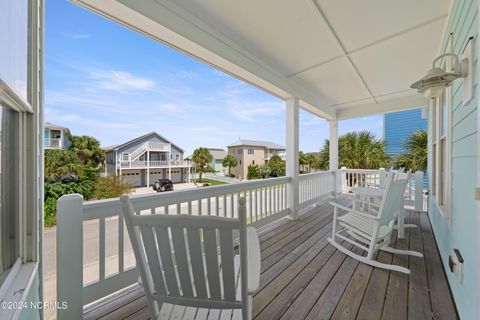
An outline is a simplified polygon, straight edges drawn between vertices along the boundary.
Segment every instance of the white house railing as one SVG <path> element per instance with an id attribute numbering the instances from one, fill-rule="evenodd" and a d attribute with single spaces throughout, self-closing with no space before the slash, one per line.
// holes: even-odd
<path id="1" fill-rule="evenodd" d="M 125 168 L 147 168 L 148 166 L 151 168 L 156 168 L 160 167 L 164 168 L 171 167 L 187 167 L 192 166 L 191 162 L 187 160 L 173 160 L 169 161 L 165 160 L 151 160 L 148 164 L 148 161 L 144 161 L 137 160 L 133 161 L 119 161 L 119 165 L 120 165 L 122 169 Z"/>
<path id="2" fill-rule="evenodd" d="M 62 139 L 48 138 L 46 138 L 44 144 L 45 142 L 45 147 L 56 148 L 62 148 Z"/>
<path id="3" fill-rule="evenodd" d="M 57 300 L 68 302 L 68 309 L 57 310 L 57 319 L 81 319 L 84 306 L 135 283 L 139 277 L 133 261 L 128 267 L 125 263 L 126 255 L 133 256 L 125 250 L 125 243 L 128 243 L 123 220 L 120 214 L 120 202 L 118 198 L 114 199 L 83 202 L 83 198 L 77 194 L 61 196 L 57 204 Z M 237 217 L 238 197 L 246 197 L 247 223 L 258 228 L 285 217 L 292 212 L 291 207 L 304 208 L 331 195 L 335 188 L 335 172 L 322 172 L 304 175 L 299 178 L 299 203 L 296 207 L 288 203 L 288 193 L 292 184 L 292 177 L 281 177 L 248 182 L 164 193 L 140 195 L 131 197 L 133 205 L 140 214 L 170 214 L 212 215 L 226 217 Z M 84 267 L 83 258 L 84 250 L 98 250 L 98 267 L 94 281 L 87 283 L 84 279 Z M 98 242 L 97 247 L 84 248 L 84 238 L 83 229 L 85 221 L 92 221 L 98 224 Z M 112 236 L 117 247 L 118 257 L 115 268 L 111 268 L 110 261 L 106 261 L 106 238 L 112 244 Z M 113 220 L 116 228 L 106 228 L 107 223 L 110 227 Z"/>
<path id="4" fill-rule="evenodd" d="M 334 196 L 334 190 L 338 190 L 336 186 L 336 175 L 334 171 L 321 171 L 323 172 L 318 172 L 306 174 L 301 174 L 299 177 L 299 208 L 302 209 L 332 196 Z"/>

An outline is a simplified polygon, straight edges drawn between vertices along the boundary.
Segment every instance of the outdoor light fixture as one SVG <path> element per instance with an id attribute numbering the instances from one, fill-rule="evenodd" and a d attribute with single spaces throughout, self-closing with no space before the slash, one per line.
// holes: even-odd
<path id="1" fill-rule="evenodd" d="M 425 97 L 430 98 L 436 98 L 440 96 L 445 88 L 451 85 L 453 81 L 459 78 L 466 78 L 469 74 L 469 61 L 468 57 L 465 57 L 460 60 L 456 54 L 450 53 L 445 53 L 436 58 L 433 62 L 433 68 L 429 70 L 425 76 L 411 85 L 411 88 L 416 89 L 420 93 L 424 94 Z M 448 71 L 441 67 L 437 67 L 436 65 L 443 57 L 452 57 L 452 65 L 451 70 Z"/>

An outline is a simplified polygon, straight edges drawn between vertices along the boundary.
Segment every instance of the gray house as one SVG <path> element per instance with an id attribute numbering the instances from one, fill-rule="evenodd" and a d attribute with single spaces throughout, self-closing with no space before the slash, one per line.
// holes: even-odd
<path id="1" fill-rule="evenodd" d="M 106 175 L 111 176 L 116 175 L 121 176 L 123 181 L 133 184 L 135 186 L 152 186 L 157 179 L 166 178 L 171 180 L 176 183 L 189 181 L 191 164 L 183 158 L 184 150 L 169 141 L 156 132 L 152 132 L 121 144 L 104 148 L 106 152 Z"/>
<path id="2" fill-rule="evenodd" d="M 70 132 L 68 128 L 57 125 L 47 122 L 44 125 L 44 145 L 45 149 L 68 149 L 71 144 L 71 139 L 70 141 L 71 136 Z"/>

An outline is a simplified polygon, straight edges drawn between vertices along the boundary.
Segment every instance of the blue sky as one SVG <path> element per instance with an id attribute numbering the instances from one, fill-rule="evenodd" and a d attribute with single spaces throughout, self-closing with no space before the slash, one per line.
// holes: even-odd
<path id="1" fill-rule="evenodd" d="M 121 143 L 151 131 L 156 131 L 181 147 L 189 154 L 198 146 L 224 147 L 238 139 L 265 140 L 285 144 L 285 109 L 283 101 L 196 60 L 85 10 L 68 1 L 46 1 L 46 121 L 69 127 L 73 135 L 91 135 L 97 138 L 103 146 Z M 328 122 L 302 110 L 300 116 L 300 149 L 306 151 L 318 151 L 328 137 Z M 366 129 L 373 131 L 380 138 L 382 134 L 382 116 L 376 116 L 339 122 L 340 133 Z"/>

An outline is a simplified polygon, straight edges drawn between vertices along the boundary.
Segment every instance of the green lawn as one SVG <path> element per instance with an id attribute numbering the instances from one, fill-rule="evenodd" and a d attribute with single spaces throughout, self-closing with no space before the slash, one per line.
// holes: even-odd
<path id="1" fill-rule="evenodd" d="M 211 186 L 218 185 L 228 184 L 225 182 L 214 180 L 202 178 L 202 182 L 198 182 L 200 181 L 197 179 L 193 181 L 195 182 L 204 184 L 207 183 Z"/>

